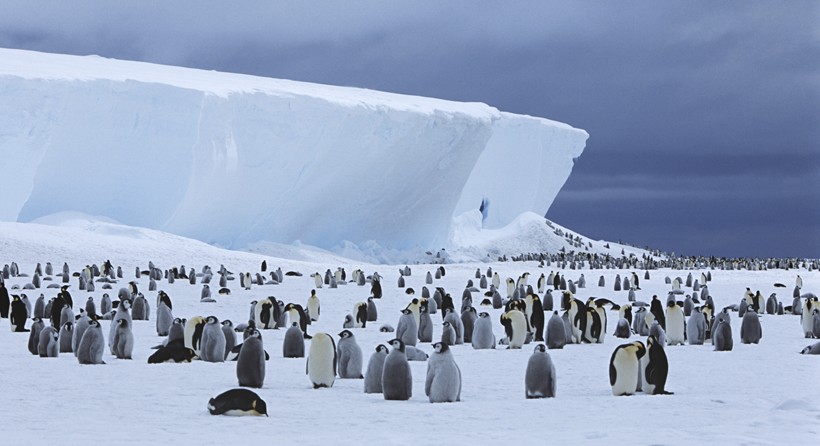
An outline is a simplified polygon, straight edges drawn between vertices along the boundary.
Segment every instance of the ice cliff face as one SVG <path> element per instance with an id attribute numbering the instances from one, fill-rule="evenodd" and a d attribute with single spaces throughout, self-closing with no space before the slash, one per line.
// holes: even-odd
<path id="1" fill-rule="evenodd" d="M 0 154 L 2 158 L 0 219 L 26 222 L 55 212 L 72 211 L 108 217 L 130 225 L 160 229 L 224 246 L 239 247 L 261 240 L 290 243 L 294 240 L 329 248 L 344 240 L 360 243 L 371 240 L 389 248 L 437 247 L 446 242 L 453 215 L 475 208 L 488 198 L 486 225 L 498 228 L 526 210 L 544 214 L 571 171 L 573 159 L 582 153 L 587 133 L 554 121 L 504 113 L 482 103 L 460 103 L 387 93 L 123 61 L 0 49 Z M 523 173 L 528 181 L 514 180 Z"/>

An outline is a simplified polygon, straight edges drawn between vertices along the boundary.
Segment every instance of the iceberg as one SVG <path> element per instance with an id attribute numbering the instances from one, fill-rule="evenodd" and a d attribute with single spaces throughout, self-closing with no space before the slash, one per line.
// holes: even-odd
<path id="1" fill-rule="evenodd" d="M 544 215 L 570 173 L 575 159 L 582 153 L 588 133 L 551 120 L 502 112 L 486 104 L 457 102 L 367 90 L 111 59 L 0 49 L 0 152 L 3 164 L 0 220 L 28 222 L 63 211 L 107 217 L 124 224 L 161 230 L 226 247 L 239 248 L 261 241 L 288 243 L 296 241 L 329 249 L 344 242 L 377 244 L 392 249 L 444 246 L 453 223 L 453 217 L 485 204 L 485 226 L 497 228 L 508 224 L 525 211 Z"/>

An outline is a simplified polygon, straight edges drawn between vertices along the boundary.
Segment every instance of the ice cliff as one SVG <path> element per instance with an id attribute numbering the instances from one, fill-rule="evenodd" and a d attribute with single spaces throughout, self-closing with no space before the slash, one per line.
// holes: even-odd
<path id="1" fill-rule="evenodd" d="M 289 243 L 295 240 L 322 247 L 332 247 L 344 240 L 359 244 L 370 240 L 389 248 L 438 247 L 445 243 L 455 215 L 477 208 L 487 200 L 485 227 L 502 227 L 527 210 L 543 215 L 566 180 L 588 137 L 587 132 L 550 120 L 506 113 L 482 103 L 465 103 L 357 89 L 125 61 L 0 49 L 0 194 L 0 220 L 27 222 L 57 212 L 73 211 L 110 218 L 131 225 L 158 229 L 228 247 L 242 247 L 261 240 Z"/>

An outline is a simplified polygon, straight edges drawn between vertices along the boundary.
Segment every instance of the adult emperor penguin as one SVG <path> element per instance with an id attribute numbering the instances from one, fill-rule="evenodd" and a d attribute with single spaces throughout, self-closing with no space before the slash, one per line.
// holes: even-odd
<path id="1" fill-rule="evenodd" d="M 184 346 L 187 348 L 192 348 L 198 357 L 200 355 L 202 334 L 204 328 L 207 322 L 206 319 L 200 316 L 195 316 L 185 322 L 184 329 Z"/>
<path id="2" fill-rule="evenodd" d="M 105 349 L 105 342 L 101 327 L 98 320 L 91 320 L 89 324 L 88 328 L 86 329 L 78 346 L 77 353 L 77 359 L 80 364 L 105 364 L 102 359 L 103 353 Z"/>
<path id="3" fill-rule="evenodd" d="M 265 298 L 255 302 L 255 306 L 252 302 L 252 309 L 253 319 L 256 323 L 256 327 L 261 330 L 266 329 L 273 329 L 276 325 L 276 310 L 278 307 L 274 299 L 269 298 Z"/>
<path id="4" fill-rule="evenodd" d="M 433 345 L 434 353 L 429 359 L 425 382 L 425 393 L 428 397 L 431 403 L 452 402 L 456 402 L 460 401 L 461 388 L 461 372 L 453 357 L 448 345 L 439 342 Z"/>
<path id="5" fill-rule="evenodd" d="M 802 310 L 800 314 L 801 316 L 801 324 L 805 338 L 811 338 L 815 337 L 814 330 L 813 309 L 820 309 L 820 302 L 815 294 L 807 293 L 800 297 L 803 301 L 801 306 Z"/>
<path id="6" fill-rule="evenodd" d="M 510 349 L 520 349 L 525 343 L 527 332 L 527 326 L 524 314 L 518 310 L 511 310 L 501 315 L 501 323 L 504 327 Z"/>
<path id="7" fill-rule="evenodd" d="M 565 325 L 563 319 L 558 315 L 558 311 L 556 309 L 551 316 L 546 329 L 546 344 L 549 349 L 563 349 L 567 342 Z"/>
<path id="8" fill-rule="evenodd" d="M 528 305 L 528 308 L 531 308 L 530 324 L 534 333 L 534 340 L 537 342 L 543 342 L 544 338 L 545 318 L 543 306 L 540 298 L 535 295 L 530 295 L 531 305 Z"/>
<path id="9" fill-rule="evenodd" d="M 116 321 L 117 326 L 115 331 L 113 351 L 115 356 L 119 359 L 132 359 L 132 355 L 134 344 L 134 337 L 128 319 L 123 318 Z"/>
<path id="10" fill-rule="evenodd" d="M 350 330 L 344 330 L 338 334 L 340 336 L 337 346 L 337 353 L 338 375 L 340 379 L 362 379 L 362 362 L 363 364 L 362 351 L 353 334 Z"/>
<path id="11" fill-rule="evenodd" d="M 410 366 L 405 353 L 405 344 L 399 339 L 394 339 L 389 342 L 393 349 L 386 357 L 384 363 L 382 377 L 382 392 L 385 400 L 409 400 L 412 396 L 412 376 Z"/>
<path id="12" fill-rule="evenodd" d="M 646 348 L 643 343 L 639 341 L 618 346 L 613 353 L 609 365 L 609 375 L 613 396 L 631 395 L 637 391 L 640 366 L 640 360 L 646 353 Z"/>
<path id="13" fill-rule="evenodd" d="M 0 318 L 9 318 L 9 313 L 11 300 L 7 289 L 1 275 L 0 277 Z"/>
<path id="14" fill-rule="evenodd" d="M 285 333 L 283 344 L 283 357 L 288 358 L 302 358 L 305 354 L 305 347 L 303 334 L 297 322 L 293 322 L 291 326 Z"/>
<path id="15" fill-rule="evenodd" d="M 667 345 L 684 345 L 686 337 L 685 330 L 685 317 L 681 303 L 670 299 L 667 304 L 666 315 L 666 337 Z"/>
<path id="16" fill-rule="evenodd" d="M 405 345 L 409 345 L 416 346 L 418 335 L 418 328 L 411 310 L 406 308 L 401 311 L 402 315 L 398 322 L 396 330 L 396 337 L 402 340 Z"/>
<path id="17" fill-rule="evenodd" d="M 543 344 L 537 344 L 532 355 L 529 358 L 525 374 L 525 396 L 527 399 L 540 398 L 550 398 L 555 397 L 556 381 L 556 374 L 554 365 Z"/>
<path id="18" fill-rule="evenodd" d="M 370 357 L 368 364 L 367 371 L 364 377 L 364 393 L 382 393 L 382 377 L 385 359 L 388 357 L 388 349 L 384 344 L 379 344 L 375 349 L 374 353 Z"/>
<path id="19" fill-rule="evenodd" d="M 313 335 L 306 364 L 306 372 L 312 384 L 314 389 L 325 387 L 332 387 L 336 379 L 337 355 L 335 343 L 332 337 L 325 333 L 321 332 Z"/>
<path id="20" fill-rule="evenodd" d="M 669 368 L 668 361 L 663 346 L 655 337 L 650 335 L 647 339 L 646 356 L 646 366 L 643 378 L 643 388 L 644 392 L 656 395 L 662 394 L 671 395 L 672 393 L 665 390 L 665 385 L 667 380 Z"/>
<path id="21" fill-rule="evenodd" d="M 226 340 L 217 316 L 208 316 L 202 332 L 199 355 L 201 360 L 208 362 L 224 362 L 225 358 L 225 348 Z"/>
<path id="22" fill-rule="evenodd" d="M 562 296 L 562 307 L 567 313 L 571 328 L 571 342 L 576 343 L 581 343 L 586 327 L 587 320 L 586 315 L 586 305 L 580 300 L 576 298 L 575 299 L 571 292 L 565 291 Z"/>
<path id="23" fill-rule="evenodd" d="M 657 296 L 658 295 L 654 295 L 650 304 L 650 312 L 658 322 L 663 329 L 666 330 L 665 314 L 661 303 Z"/>
<path id="24" fill-rule="evenodd" d="M 316 289 L 312 289 L 309 297 L 307 303 L 307 312 L 309 316 L 311 321 L 318 321 L 320 314 L 320 301 L 316 293 Z"/>
<path id="25" fill-rule="evenodd" d="M 762 336 L 762 329 L 758 315 L 753 312 L 747 312 L 742 319 L 740 331 L 740 339 L 742 344 L 758 344 Z"/>
<path id="26" fill-rule="evenodd" d="M 366 328 L 366 324 L 368 320 L 368 306 L 366 302 L 359 302 L 354 305 L 353 313 L 354 319 L 354 328 Z"/>
<path id="27" fill-rule="evenodd" d="M 265 376 L 265 354 L 261 334 L 258 330 L 251 328 L 249 336 L 244 340 L 237 359 L 236 374 L 239 385 L 245 387 L 261 388 L 264 382 Z"/>
<path id="28" fill-rule="evenodd" d="M 485 312 L 480 312 L 478 318 L 475 322 L 472 335 L 471 342 L 474 349 L 494 349 L 496 341 L 493 333 L 492 324 L 489 313 Z"/>
<path id="29" fill-rule="evenodd" d="M 208 407 L 210 415 L 218 415 L 241 416 L 250 415 L 259 416 L 263 415 L 268 416 L 266 403 L 255 393 L 249 390 L 239 388 L 229 390 L 209 400 Z"/>
<path id="30" fill-rule="evenodd" d="M 29 330 L 25 328 L 27 317 L 27 311 L 25 305 L 18 295 L 13 295 L 11 301 L 9 318 L 12 332 L 28 332 Z"/>
<path id="31" fill-rule="evenodd" d="M 311 339 L 311 336 L 307 334 L 307 326 L 309 321 L 300 304 L 289 303 L 283 308 L 292 322 L 298 322 L 301 330 L 305 339 Z"/>

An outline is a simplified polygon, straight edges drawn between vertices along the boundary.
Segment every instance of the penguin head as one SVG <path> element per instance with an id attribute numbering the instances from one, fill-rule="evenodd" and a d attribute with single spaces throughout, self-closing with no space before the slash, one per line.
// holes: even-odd
<path id="1" fill-rule="evenodd" d="M 340 336 L 341 339 L 349 338 L 353 336 L 353 333 L 349 330 L 344 330 L 337 335 Z"/>
<path id="2" fill-rule="evenodd" d="M 541 352 L 545 352 L 546 350 L 546 348 L 544 344 L 537 344 L 534 349 L 534 352 L 538 353 Z"/>
<path id="3" fill-rule="evenodd" d="M 412 311 L 406 308 L 402 310 L 401 309 L 401 313 L 405 315 L 409 315 L 412 314 Z"/>
<path id="4" fill-rule="evenodd" d="M 310 293 L 312 295 L 310 296 L 315 296 L 316 294 L 316 290 L 314 289 L 312 289 Z"/>
<path id="5" fill-rule="evenodd" d="M 232 321 L 228 319 L 226 319 L 222 321 L 221 325 L 226 327 L 231 328 L 233 327 Z"/>
<path id="6" fill-rule="evenodd" d="M 117 321 L 117 325 L 125 328 L 128 327 L 128 323 L 127 319 L 123 318 Z"/>
<path id="7" fill-rule="evenodd" d="M 395 338 L 391 340 L 390 339 L 389 343 L 393 348 L 402 352 L 406 351 L 405 350 L 405 345 L 403 341 L 397 338 Z"/>
<path id="8" fill-rule="evenodd" d="M 67 323 L 63 324 L 63 329 L 67 331 L 71 331 L 73 328 L 73 323 L 71 322 L 65 322 Z"/>
<path id="9" fill-rule="evenodd" d="M 257 329 L 249 327 L 246 331 L 248 339 L 249 338 L 257 338 L 261 339 L 261 334 Z"/>
<path id="10" fill-rule="evenodd" d="M 443 324 L 444 327 L 450 327 L 451 325 L 449 321 L 444 321 Z"/>
<path id="11" fill-rule="evenodd" d="M 262 415 L 269 416 L 267 412 L 267 407 L 265 401 L 260 398 L 256 399 L 252 402 L 252 407 L 258 414 Z"/>
<path id="12" fill-rule="evenodd" d="M 93 301 L 93 296 L 89 296 L 87 300 L 88 301 L 94 302 Z"/>
<path id="13" fill-rule="evenodd" d="M 208 316 L 206 320 L 206 323 L 211 324 L 218 324 L 219 322 L 217 317 L 212 315 L 213 316 Z"/>
<path id="14" fill-rule="evenodd" d="M 487 318 L 489 317 L 489 313 L 485 312 L 480 312 L 478 316 L 481 318 Z"/>
<path id="15" fill-rule="evenodd" d="M 178 318 L 175 318 L 172 323 L 172 324 L 176 324 L 181 325 L 183 323 L 182 319 Z"/>
<path id="16" fill-rule="evenodd" d="M 381 352 L 388 353 L 388 347 L 383 344 L 379 344 L 375 349 L 376 352 L 379 353 Z"/>
<path id="17" fill-rule="evenodd" d="M 407 288 L 405 291 L 406 294 L 409 295 L 414 295 L 415 293 L 414 289 L 412 288 Z"/>
<path id="18" fill-rule="evenodd" d="M 436 353 L 444 353 L 448 351 L 449 351 L 449 347 L 446 343 L 438 342 L 434 344 L 433 343 L 433 348 Z"/>
<path id="19" fill-rule="evenodd" d="M 250 304 L 251 306 L 259 304 L 258 303 L 258 301 L 256 300 L 254 300 L 250 302 Z"/>
<path id="20" fill-rule="evenodd" d="M 100 325 L 98 321 L 96 320 L 91 320 L 89 323 L 89 327 L 99 327 Z"/>

